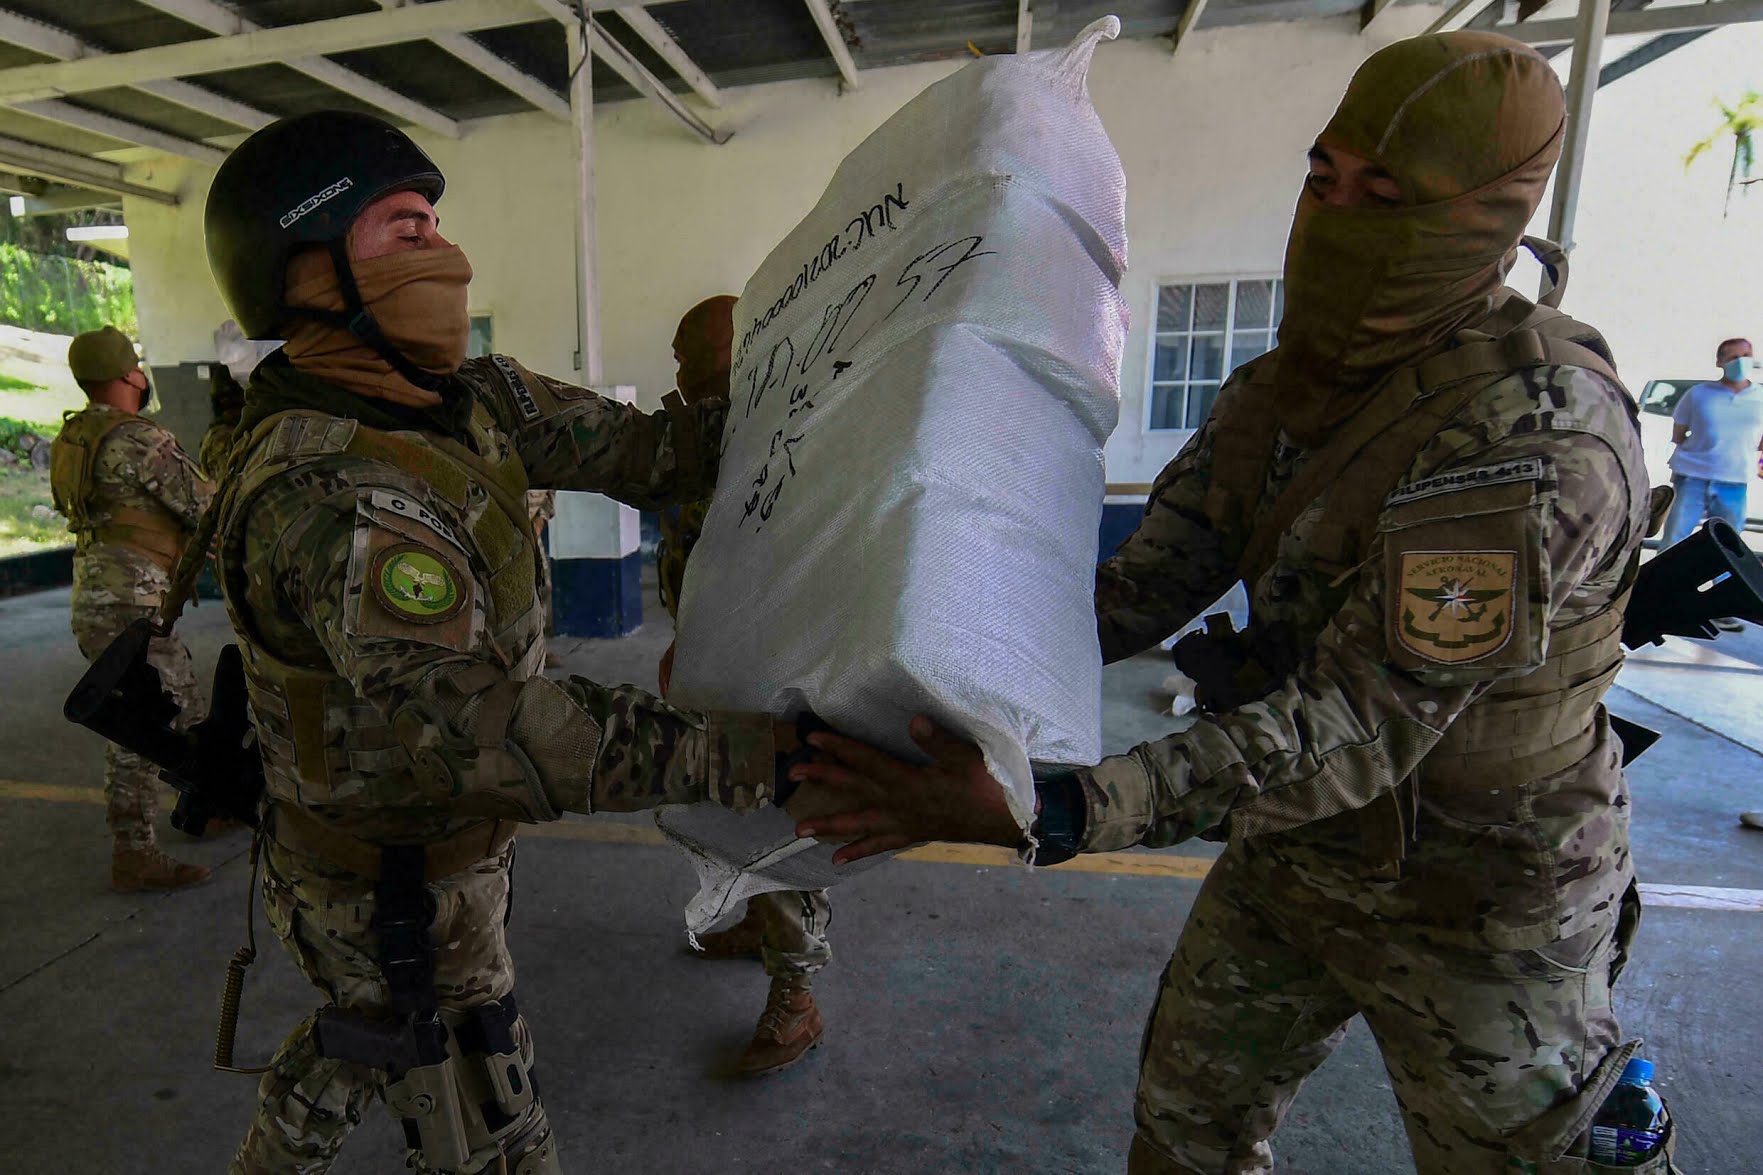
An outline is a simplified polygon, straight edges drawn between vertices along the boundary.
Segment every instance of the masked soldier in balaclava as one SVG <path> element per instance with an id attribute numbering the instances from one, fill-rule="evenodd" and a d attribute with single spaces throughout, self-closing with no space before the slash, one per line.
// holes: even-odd
<path id="1" fill-rule="evenodd" d="M 205 211 L 211 265 L 229 308 L 248 337 L 287 340 L 251 374 L 217 506 L 222 586 L 240 644 L 267 781 L 264 897 L 272 927 L 328 1004 L 287 1038 L 262 1083 L 259 1111 L 231 1169 L 245 1174 L 325 1171 L 374 1095 L 401 1120 L 417 1166 L 435 1172 L 557 1173 L 563 1167 L 532 1077 L 533 1043 L 515 1004 L 506 933 L 515 824 L 560 814 L 715 800 L 745 810 L 776 799 L 777 754 L 795 735 L 762 715 L 680 712 L 637 690 L 540 676 L 543 616 L 525 495 L 529 486 L 599 491 L 642 508 L 702 497 L 712 488 L 726 399 L 652 415 L 528 371 L 502 355 L 466 361 L 468 260 L 437 231 L 443 177 L 410 139 L 378 118 L 322 112 L 282 121 L 252 135 L 218 170 Z"/>
<path id="2" fill-rule="evenodd" d="M 1314 146 L 1285 256 L 1285 308 L 1277 349 L 1234 372 L 1205 425 L 1155 482 L 1141 527 L 1098 572 L 1098 620 L 1104 656 L 1113 662 L 1156 645 L 1241 579 L 1251 591 L 1251 628 L 1186 646 L 1207 711 L 1191 729 L 1039 785 L 1038 860 L 1207 836 L 1227 841 L 1187 920 L 1145 1033 L 1130 1170 L 1138 1174 L 1271 1172 L 1270 1138 L 1300 1085 L 1362 1015 L 1382 1050 L 1421 1174 L 1588 1171 L 1586 1125 L 1632 1056 L 1611 1009 L 1611 989 L 1638 917 L 1620 753 L 1601 700 L 1621 662 L 1621 616 L 1653 510 L 1632 408 L 1599 335 L 1547 306 L 1535 306 L 1503 284 L 1561 147 L 1565 101 L 1551 66 L 1530 48 L 1494 34 L 1462 32 L 1400 41 L 1369 58 Z M 816 736 L 847 763 L 794 769 L 842 795 L 846 814 L 803 822 L 804 832 L 859 838 L 851 857 L 922 839 L 1016 840 L 1002 797 L 973 752 L 920 723 L 935 766 L 913 768 Z M 1536 242 L 1561 278 L 1560 252 Z M 1665 1171 L 1663 1154 L 1634 1170 Z"/>

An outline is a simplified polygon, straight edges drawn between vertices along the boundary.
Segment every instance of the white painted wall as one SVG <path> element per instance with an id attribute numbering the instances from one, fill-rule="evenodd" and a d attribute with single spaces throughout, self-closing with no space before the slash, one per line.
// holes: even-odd
<path id="1" fill-rule="evenodd" d="M 1156 283 L 1165 279 L 1277 273 L 1306 150 L 1358 63 L 1383 42 L 1360 37 L 1354 19 L 1199 32 L 1175 59 L 1163 40 L 1102 45 L 1091 75 L 1092 94 L 1127 169 L 1130 254 L 1127 294 L 1134 319 L 1123 371 L 1122 423 L 1108 447 L 1110 482 L 1147 482 L 1176 451 L 1185 433 L 1144 433 L 1146 371 Z M 672 384 L 671 336 L 680 313 L 706 295 L 738 291 L 769 250 L 812 208 L 842 156 L 911 97 L 962 63 L 954 62 L 869 72 L 860 91 L 841 95 L 824 79 L 733 90 L 726 116 L 739 130 L 726 146 L 709 147 L 648 101 L 601 106 L 596 113 L 605 378 L 638 387 L 638 403 L 652 407 Z M 474 264 L 472 311 L 493 314 L 495 346 L 537 369 L 568 377 L 575 353 L 571 131 L 566 124 L 536 114 L 499 119 L 456 142 L 418 135 L 450 180 L 441 210 L 443 232 L 460 243 Z M 200 226 L 207 177 L 197 168 L 186 173 L 185 202 L 177 209 L 127 202 L 144 344 L 156 364 L 212 359 L 212 331 L 224 314 L 207 273 Z M 1419 32 L 1435 10 L 1399 8 L 1390 35 Z"/>

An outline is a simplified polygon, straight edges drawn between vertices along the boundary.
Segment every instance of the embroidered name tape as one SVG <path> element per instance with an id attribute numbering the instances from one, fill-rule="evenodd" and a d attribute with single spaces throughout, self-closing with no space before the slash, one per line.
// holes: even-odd
<path id="1" fill-rule="evenodd" d="M 369 500 L 374 508 L 408 518 L 421 524 L 455 545 L 461 545 L 453 530 L 441 519 L 421 504 L 401 495 L 381 490 L 373 490 Z"/>
<path id="2" fill-rule="evenodd" d="M 1504 483 L 1543 480 L 1547 466 L 1542 458 L 1528 457 L 1503 463 L 1447 472 L 1400 487 L 1385 498 L 1385 507 L 1392 507 L 1439 494 Z"/>
<path id="3" fill-rule="evenodd" d="M 537 419 L 541 413 L 538 405 L 515 366 L 503 355 L 491 355 L 490 360 L 504 376 L 512 390 L 523 419 L 529 421 Z"/>

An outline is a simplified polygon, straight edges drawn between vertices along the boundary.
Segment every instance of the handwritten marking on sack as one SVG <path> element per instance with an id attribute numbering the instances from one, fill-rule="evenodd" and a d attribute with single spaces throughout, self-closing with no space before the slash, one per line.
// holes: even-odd
<path id="1" fill-rule="evenodd" d="M 957 269 L 982 258 L 999 255 L 997 250 L 983 250 L 984 235 L 970 234 L 941 243 L 913 257 L 898 273 L 891 288 L 903 291 L 886 312 L 871 311 L 860 331 L 851 332 L 878 281 L 878 275 L 870 272 L 824 308 L 810 340 L 800 351 L 788 336 L 777 340 L 763 364 L 756 361 L 745 369 L 745 409 L 740 419 L 751 419 L 774 388 L 790 386 L 784 417 L 786 427 L 773 433 L 766 460 L 752 482 L 752 490 L 736 526 L 741 529 L 756 516 L 755 535 L 772 517 L 786 483 L 796 475 L 795 448 L 804 438 L 802 419 L 816 407 L 811 395 L 819 359 L 837 354 L 849 355 L 876 329 L 888 323 L 904 306 L 929 304 Z M 852 367 L 852 360 L 833 358 L 830 380 Z M 727 436 L 732 437 L 740 422 L 731 421 Z M 778 461 L 780 446 L 784 454 L 781 467 Z"/>
<path id="2" fill-rule="evenodd" d="M 904 196 L 903 183 L 896 183 L 893 193 L 884 193 L 880 199 L 851 218 L 843 230 L 829 239 L 816 255 L 803 262 L 793 280 L 769 306 L 763 315 L 757 315 L 743 333 L 734 355 L 734 366 L 741 366 L 748 349 L 773 321 L 814 283 L 847 255 L 858 251 L 867 240 L 895 227 L 894 214 L 909 207 L 911 202 Z"/>

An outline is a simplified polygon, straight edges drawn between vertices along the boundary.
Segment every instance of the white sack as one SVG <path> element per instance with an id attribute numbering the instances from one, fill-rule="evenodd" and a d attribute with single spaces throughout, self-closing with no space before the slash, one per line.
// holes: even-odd
<path id="1" fill-rule="evenodd" d="M 919 757 L 906 729 L 921 711 L 979 744 L 1026 830 L 1034 803 L 1030 761 L 1087 765 L 1100 758 L 1100 658 L 1092 602 L 1104 479 L 1102 446 L 1118 417 L 1118 376 L 1127 315 L 1118 287 L 1126 263 L 1123 172 L 1085 88 L 1093 48 L 1120 27 L 1111 16 L 1093 24 L 1066 50 L 979 59 L 920 94 L 846 157 L 817 207 L 759 267 L 736 306 L 732 404 L 717 492 L 687 567 L 670 701 L 689 708 L 817 714 L 836 728 L 901 755 Z M 662 810 L 657 821 L 693 858 L 705 886 L 686 913 L 691 930 L 704 930 L 750 893 L 832 884 L 831 847 L 796 840 L 781 809 L 741 817 L 710 804 Z"/>

